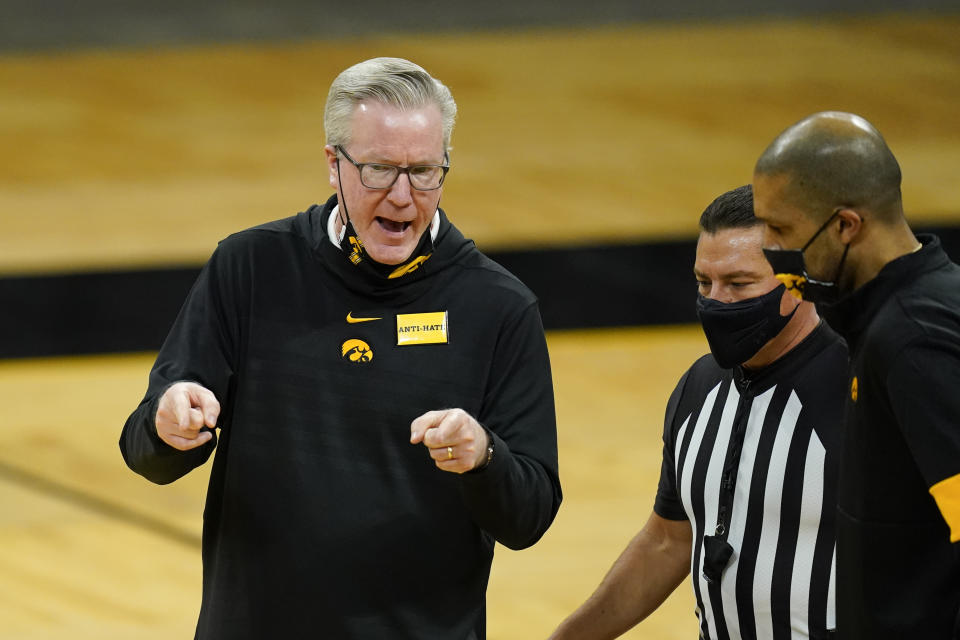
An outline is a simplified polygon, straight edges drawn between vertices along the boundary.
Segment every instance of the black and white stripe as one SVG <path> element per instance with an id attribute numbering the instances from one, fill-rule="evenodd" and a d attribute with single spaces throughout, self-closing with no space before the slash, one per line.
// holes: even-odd
<path id="1" fill-rule="evenodd" d="M 744 638 L 770 639 L 823 638 L 835 627 L 834 586 L 835 546 L 835 491 L 834 444 L 837 439 L 842 403 L 835 393 L 824 392 L 832 377 L 833 358 L 823 363 L 829 367 L 809 384 L 793 379 L 790 369 L 778 368 L 782 375 L 736 382 L 731 372 L 718 369 L 711 359 L 708 367 L 698 362 L 679 385 L 667 413 L 664 471 L 656 507 L 658 514 L 672 519 L 689 518 L 694 535 L 691 569 L 702 638 L 721 640 Z M 710 584 L 704 575 L 704 535 L 713 535 L 718 524 L 721 478 L 728 456 L 737 456 L 733 499 L 724 533 L 734 552 L 719 581 Z M 731 440 L 742 437 L 742 447 L 732 446 Z M 792 373 L 803 375 L 808 368 L 801 366 Z"/>

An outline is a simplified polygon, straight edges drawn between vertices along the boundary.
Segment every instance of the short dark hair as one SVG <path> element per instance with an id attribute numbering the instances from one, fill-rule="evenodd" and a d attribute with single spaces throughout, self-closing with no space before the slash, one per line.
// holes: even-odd
<path id="1" fill-rule="evenodd" d="M 716 198 L 703 212 L 699 221 L 699 225 L 702 231 L 713 234 L 721 230 L 739 228 L 749 228 L 763 223 L 754 214 L 752 185 L 747 184 L 727 192 Z"/>

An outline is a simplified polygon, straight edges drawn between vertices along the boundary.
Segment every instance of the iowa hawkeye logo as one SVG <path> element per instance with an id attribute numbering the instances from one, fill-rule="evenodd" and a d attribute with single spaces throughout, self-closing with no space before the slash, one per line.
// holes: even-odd
<path id="1" fill-rule="evenodd" d="M 341 356 L 343 359 L 353 363 L 369 363 L 373 358 L 373 354 L 368 344 L 362 340 L 356 339 L 348 339 L 341 345 Z"/>

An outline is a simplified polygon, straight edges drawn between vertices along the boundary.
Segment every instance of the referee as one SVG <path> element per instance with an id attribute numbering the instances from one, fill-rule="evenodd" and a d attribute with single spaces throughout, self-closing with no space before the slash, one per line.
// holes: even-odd
<path id="1" fill-rule="evenodd" d="M 747 185 L 721 195 L 702 214 L 694 270 L 700 293 L 696 307 L 713 355 L 704 355 L 682 376 L 667 405 L 661 477 L 653 512 L 592 596 L 554 632 L 553 640 L 612 639 L 628 630 L 654 611 L 691 571 L 701 639 L 830 638 L 835 624 L 833 588 L 836 463 L 847 352 L 842 340 L 820 320 L 812 304 L 795 300 L 777 280 L 762 253 L 763 225 L 754 217 L 751 186 Z"/>
<path id="2" fill-rule="evenodd" d="M 837 564 L 838 631 L 841 638 L 941 640 L 960 637 L 960 460 L 960 268 L 949 260 L 935 235 L 914 235 L 903 216 L 900 166 L 878 131 L 863 118 L 849 113 L 827 112 L 812 115 L 781 133 L 757 161 L 754 177 L 757 215 L 767 223 L 768 256 L 777 272 L 808 300 L 832 303 L 822 307 L 827 320 L 847 339 L 851 353 L 849 379 L 844 382 L 848 400 L 838 495 Z"/>

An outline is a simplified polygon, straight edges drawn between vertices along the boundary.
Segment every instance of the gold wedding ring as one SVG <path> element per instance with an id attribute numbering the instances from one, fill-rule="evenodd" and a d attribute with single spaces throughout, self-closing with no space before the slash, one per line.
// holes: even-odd
<path id="1" fill-rule="evenodd" d="M 453 446 L 449 446 L 445 449 L 447 449 L 447 460 L 452 460 L 454 456 L 453 453 Z"/>

